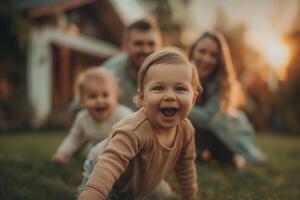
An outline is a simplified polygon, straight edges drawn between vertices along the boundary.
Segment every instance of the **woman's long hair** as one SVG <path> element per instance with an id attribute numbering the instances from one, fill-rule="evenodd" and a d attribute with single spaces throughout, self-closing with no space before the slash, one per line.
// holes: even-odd
<path id="1" fill-rule="evenodd" d="M 236 73 L 234 69 L 231 56 L 229 47 L 223 35 L 219 32 L 213 33 L 209 32 L 205 32 L 195 41 L 191 47 L 189 54 L 189 58 L 192 60 L 193 53 L 198 42 L 205 38 L 209 38 L 216 42 L 217 46 L 218 46 L 219 50 L 217 58 L 217 62 L 215 70 L 212 73 L 212 79 L 218 81 L 220 97 L 221 101 L 221 109 L 226 112 L 230 112 L 231 109 L 236 108 L 240 105 L 240 91 L 241 93 L 239 81 L 237 80 Z"/>

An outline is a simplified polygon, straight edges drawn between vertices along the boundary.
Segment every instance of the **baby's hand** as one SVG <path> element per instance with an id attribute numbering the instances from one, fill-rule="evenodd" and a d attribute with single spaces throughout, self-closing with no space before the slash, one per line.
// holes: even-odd
<path id="1" fill-rule="evenodd" d="M 52 158 L 52 160 L 53 162 L 61 164 L 66 165 L 69 163 L 70 159 L 71 158 L 67 155 L 62 153 L 56 153 Z"/>

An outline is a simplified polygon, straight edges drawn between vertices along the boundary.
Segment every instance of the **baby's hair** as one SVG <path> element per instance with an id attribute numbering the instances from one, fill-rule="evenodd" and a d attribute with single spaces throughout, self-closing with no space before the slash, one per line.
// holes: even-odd
<path id="1" fill-rule="evenodd" d="M 81 100 L 83 100 L 82 99 L 84 92 L 84 87 L 87 81 L 91 80 L 95 80 L 101 82 L 107 82 L 112 85 L 118 97 L 119 93 L 119 89 L 115 78 L 112 73 L 104 68 L 98 66 L 96 67 L 91 67 L 87 69 L 80 73 L 76 80 L 75 85 L 75 95 L 76 99 Z"/>
<path id="2" fill-rule="evenodd" d="M 194 90 L 196 94 L 200 95 L 202 91 L 202 88 L 199 79 L 198 75 L 197 70 L 194 64 L 190 62 L 188 58 L 178 49 L 173 47 L 166 47 L 156 51 L 147 57 L 143 63 L 138 75 L 138 89 L 142 92 L 143 90 L 145 77 L 149 69 L 152 65 L 159 64 L 183 64 L 192 69 L 192 85 Z M 134 98 L 137 105 L 139 105 L 139 101 L 138 98 Z"/>

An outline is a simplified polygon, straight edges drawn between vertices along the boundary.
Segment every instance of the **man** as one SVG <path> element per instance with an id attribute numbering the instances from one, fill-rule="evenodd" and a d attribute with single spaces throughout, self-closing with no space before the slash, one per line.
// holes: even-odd
<path id="1" fill-rule="evenodd" d="M 135 22 L 128 26 L 125 32 L 123 40 L 123 45 L 124 53 L 123 53 L 112 58 L 105 62 L 102 66 L 113 72 L 118 81 L 121 92 L 120 99 L 120 103 L 134 110 L 138 110 L 133 101 L 133 97 L 135 96 L 137 89 L 137 78 L 138 72 L 142 64 L 147 56 L 148 56 L 156 50 L 161 47 L 161 33 L 159 28 L 156 22 L 149 19 L 142 19 Z"/>

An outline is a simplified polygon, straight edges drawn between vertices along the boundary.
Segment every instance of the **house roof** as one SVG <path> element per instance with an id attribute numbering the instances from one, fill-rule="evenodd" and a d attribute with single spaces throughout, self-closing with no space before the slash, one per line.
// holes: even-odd
<path id="1" fill-rule="evenodd" d="M 48 38 L 55 44 L 63 45 L 72 49 L 76 49 L 76 50 L 88 53 L 92 55 L 105 57 L 109 57 L 117 54 L 121 51 L 118 48 L 110 43 L 103 41 L 94 39 L 86 36 L 80 35 L 73 35 L 69 33 L 63 31 L 59 29 L 48 29 L 46 32 Z"/>
<path id="2" fill-rule="evenodd" d="M 85 4 L 90 2 L 90 0 L 25 0 L 27 1 L 21 0 L 14 0 L 14 5 L 15 9 L 20 10 L 25 10 L 35 8 L 43 7 L 47 6 L 51 6 L 63 4 L 68 4 L 72 3 L 80 6 L 81 5 Z"/>
<path id="3" fill-rule="evenodd" d="M 33 18 L 37 17 L 53 15 L 54 14 L 63 12 L 67 10 L 70 10 L 90 4 L 96 1 L 97 0 L 29 0 L 25 1 L 19 0 L 15 0 L 14 5 L 14 9 L 18 11 L 25 11 L 29 10 L 30 12 L 30 16 Z"/>

